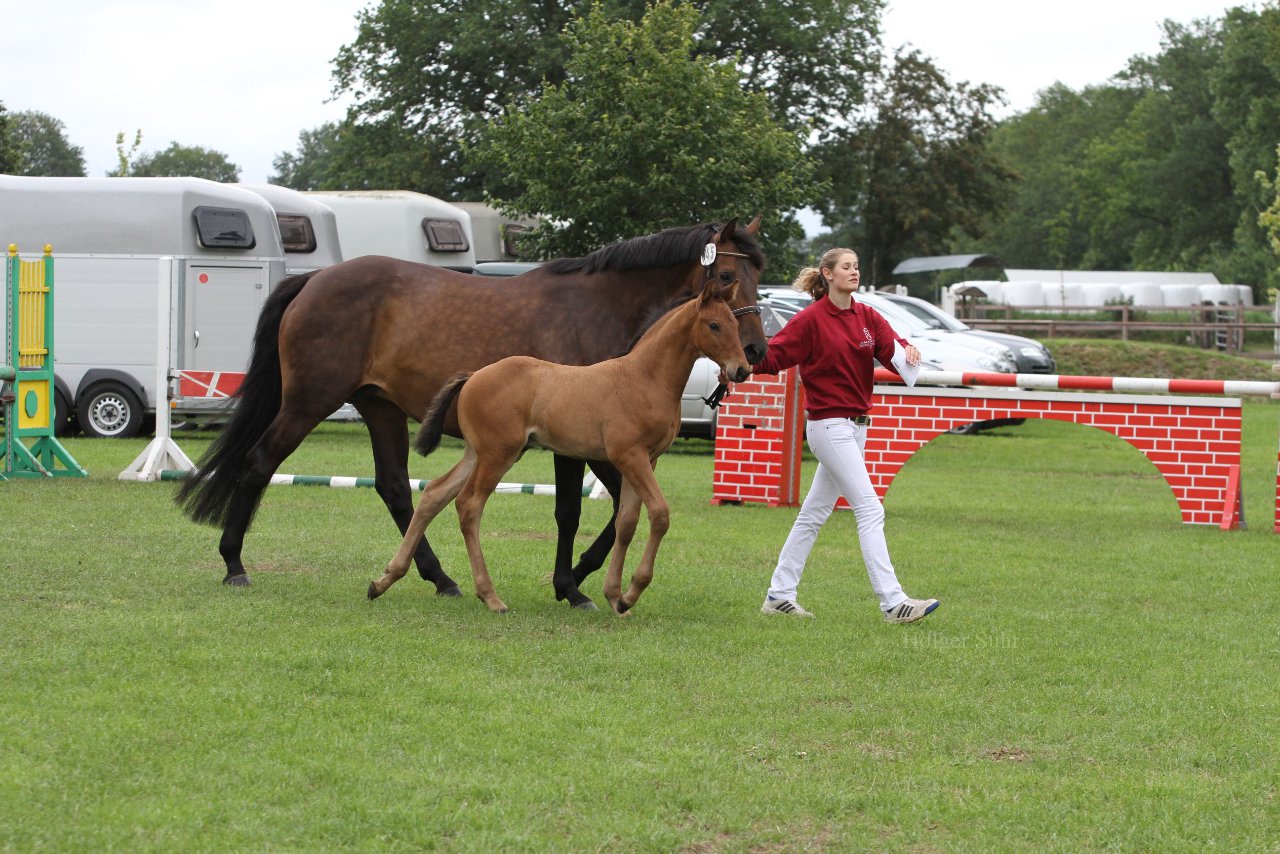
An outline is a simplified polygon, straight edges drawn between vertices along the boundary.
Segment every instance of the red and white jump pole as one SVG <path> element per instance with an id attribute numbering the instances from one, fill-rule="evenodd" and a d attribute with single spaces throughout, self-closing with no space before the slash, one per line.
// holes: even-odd
<path id="1" fill-rule="evenodd" d="M 1227 395 L 1280 396 L 1280 382 L 1177 379 L 969 372 L 947 371 L 921 371 L 916 385 L 1013 387 L 1027 389 L 1066 390 L 1088 390 L 1133 393 L 1169 393 Z M 879 383 L 901 383 L 902 379 L 888 369 L 878 368 L 875 372 L 875 381 Z"/>

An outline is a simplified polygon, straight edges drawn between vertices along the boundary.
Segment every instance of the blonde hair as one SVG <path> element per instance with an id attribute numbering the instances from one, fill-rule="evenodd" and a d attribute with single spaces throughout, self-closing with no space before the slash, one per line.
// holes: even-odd
<path id="1" fill-rule="evenodd" d="M 807 267 L 802 269 L 793 282 L 791 286 L 794 290 L 809 294 L 814 300 L 820 299 L 828 293 L 828 284 L 822 270 L 832 271 L 840 258 L 845 254 L 852 254 L 857 260 L 857 253 L 850 249 L 837 247 L 827 250 L 820 259 L 817 267 Z"/>

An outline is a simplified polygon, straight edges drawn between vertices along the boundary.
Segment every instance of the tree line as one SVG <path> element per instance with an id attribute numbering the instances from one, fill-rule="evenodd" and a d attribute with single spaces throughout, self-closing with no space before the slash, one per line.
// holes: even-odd
<path id="1" fill-rule="evenodd" d="M 515 0 L 381 0 L 357 14 L 357 33 L 334 60 L 334 93 L 355 99 L 345 119 L 300 132 L 296 150 L 279 153 L 271 181 L 298 189 L 409 189 L 456 201 L 487 200 L 511 213 L 541 218 L 526 247 L 533 257 L 581 254 L 613 240 L 692 222 L 764 213 L 771 279 L 783 280 L 824 246 L 847 245 L 859 251 L 868 284 L 889 284 L 895 264 L 913 255 L 983 252 L 998 255 L 1010 268 L 1205 270 L 1263 291 L 1280 284 L 1275 254 L 1280 248 L 1280 5 L 1229 8 L 1219 19 L 1163 23 L 1159 52 L 1133 58 L 1111 79 L 1076 91 L 1057 83 L 1040 92 L 1032 108 L 998 121 L 1004 93 L 993 85 L 955 82 L 931 59 L 915 50 L 884 51 L 879 27 L 885 0 L 694 0 L 583 0 L 554 4 Z M 67 142 L 58 119 L 38 113 L 7 114 L 0 103 L 0 171 L 22 174 L 84 174 L 83 152 Z M 121 137 L 119 174 L 187 174 L 234 182 L 240 171 L 220 153 L 174 142 L 162 152 L 124 152 Z M 805 206 L 819 212 L 827 232 L 807 242 L 794 213 Z"/>

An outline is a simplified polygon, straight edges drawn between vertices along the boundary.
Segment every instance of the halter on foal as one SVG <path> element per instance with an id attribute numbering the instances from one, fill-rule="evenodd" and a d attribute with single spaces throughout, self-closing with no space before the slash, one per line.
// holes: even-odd
<path id="1" fill-rule="evenodd" d="M 741 382 L 751 369 L 739 339 L 736 316 L 729 305 L 739 287 L 736 280 L 727 287 L 709 279 L 699 296 L 668 312 L 647 331 L 627 355 L 590 366 L 565 366 L 523 356 L 509 357 L 469 375 L 458 376 L 436 395 L 417 439 L 417 450 L 427 454 L 439 441 L 446 413 L 457 396 L 457 414 L 466 449 L 460 462 L 425 488 L 401 545 L 383 576 L 369 584 L 368 598 L 377 598 L 406 573 L 415 549 L 431 520 L 456 497 L 460 525 L 472 567 L 475 593 L 493 611 L 506 612 L 489 575 L 479 541 L 479 525 L 484 506 L 499 481 L 528 447 L 542 447 L 576 459 L 607 460 L 619 469 L 623 479 L 617 522 L 617 537 L 604 584 L 604 595 L 618 614 L 627 613 L 651 581 L 657 549 L 669 525 L 669 509 L 653 474 L 655 461 L 673 442 L 680 424 L 680 397 L 696 358 L 702 354 L 717 362 L 726 375 Z M 624 597 L 620 588 L 624 560 L 637 526 L 640 504 L 648 510 L 650 538 Z"/>

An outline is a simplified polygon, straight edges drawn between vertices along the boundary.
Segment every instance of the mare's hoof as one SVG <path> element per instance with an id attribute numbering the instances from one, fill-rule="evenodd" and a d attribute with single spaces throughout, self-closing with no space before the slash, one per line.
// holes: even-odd
<path id="1" fill-rule="evenodd" d="M 381 593 L 377 588 L 374 582 L 370 582 L 367 591 L 367 595 L 368 599 L 373 600 L 379 597 Z"/>
<path id="2" fill-rule="evenodd" d="M 235 575 L 228 575 L 222 580 L 224 585 L 236 587 L 248 587 L 251 583 L 247 573 L 242 573 Z"/>
<path id="3" fill-rule="evenodd" d="M 572 605 L 573 608 L 585 611 L 597 611 L 598 609 L 597 605 L 590 599 L 583 599 L 585 600 Z"/>
<path id="4" fill-rule="evenodd" d="M 437 589 L 436 595 L 442 597 L 460 597 L 462 593 L 461 589 L 456 585 Z"/>

